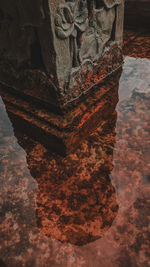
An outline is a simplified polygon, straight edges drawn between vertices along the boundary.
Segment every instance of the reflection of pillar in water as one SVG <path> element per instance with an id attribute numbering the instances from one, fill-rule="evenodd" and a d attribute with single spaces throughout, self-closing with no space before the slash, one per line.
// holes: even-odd
<path id="1" fill-rule="evenodd" d="M 37 180 L 39 190 L 37 196 L 37 204 L 36 208 L 37 224 L 41 232 L 42 233 L 49 237 L 57 239 L 63 242 L 67 242 L 78 245 L 83 245 L 98 239 L 111 227 L 112 223 L 116 216 L 118 211 L 118 205 L 116 199 L 115 190 L 108 175 L 112 169 L 113 152 L 113 148 L 115 140 L 115 128 L 116 113 L 114 113 L 106 125 L 104 135 L 102 133 L 98 128 L 82 145 L 78 150 L 77 153 L 71 154 L 64 158 L 61 158 L 52 154 L 49 155 L 47 150 L 38 143 L 32 146 L 32 142 L 30 143 L 26 139 L 24 143 L 20 138 L 19 143 L 25 147 L 30 146 L 26 148 L 28 165 L 32 176 Z"/>
<path id="2" fill-rule="evenodd" d="M 104 136 L 98 129 L 85 141 L 77 152 L 65 158 L 60 159 L 53 157 L 47 157 L 47 167 L 45 173 L 38 174 L 39 178 L 37 178 L 39 189 L 37 196 L 37 209 L 36 207 L 37 224 L 41 232 L 42 233 L 49 237 L 55 238 L 63 242 L 68 242 L 77 245 L 83 245 L 98 239 L 102 237 L 105 232 L 111 227 L 112 223 L 116 216 L 118 211 L 118 206 L 116 198 L 115 190 L 110 180 L 109 175 L 112 169 L 113 150 L 115 139 L 115 124 L 116 114 L 113 114 L 105 127 L 105 131 Z M 41 158 L 41 166 L 45 160 Z M 38 165 L 37 167 L 38 171 L 40 168 Z M 31 160 L 29 155 L 29 163 Z"/>
<path id="3" fill-rule="evenodd" d="M 116 216 L 118 211 L 118 207 L 116 199 L 115 190 L 109 178 L 109 168 L 101 166 L 98 170 L 92 173 L 89 170 L 89 177 L 77 177 L 76 173 L 65 181 L 61 181 L 59 185 L 54 183 L 56 182 L 49 181 L 44 185 L 39 182 L 39 191 L 37 197 L 37 224 L 41 232 L 49 237 L 55 238 L 63 242 L 68 242 L 77 245 L 83 245 L 98 239 L 111 227 L 112 223 Z M 109 150 L 109 154 L 113 152 L 111 151 Z"/>
<path id="4" fill-rule="evenodd" d="M 110 180 L 109 175 L 113 167 L 113 151 L 115 140 L 116 110 L 115 110 L 118 99 L 118 81 L 115 75 L 114 79 L 107 80 L 107 85 L 110 89 L 104 94 L 98 101 L 97 95 L 92 94 L 95 101 L 93 115 L 90 118 L 90 124 L 91 128 L 96 130 L 92 132 L 89 126 L 80 136 L 82 139 L 82 144 L 74 153 L 70 154 L 65 157 L 61 157 L 53 154 L 40 143 L 33 141 L 28 137 L 24 138 L 19 128 L 16 124 L 15 118 L 11 117 L 15 134 L 18 139 L 19 143 L 27 151 L 27 160 L 31 175 L 35 178 L 38 183 L 39 190 L 37 196 L 37 203 L 36 210 L 37 224 L 41 232 L 47 236 L 57 239 L 63 242 L 67 242 L 78 245 L 83 245 L 98 239 L 111 227 L 112 223 L 116 216 L 118 211 L 118 205 L 116 199 L 115 190 Z M 106 103 L 105 110 L 98 109 L 105 103 Z M 87 116 L 93 109 L 87 111 Z M 89 125 L 87 117 L 86 125 Z M 96 114 L 94 110 L 99 110 Z"/>

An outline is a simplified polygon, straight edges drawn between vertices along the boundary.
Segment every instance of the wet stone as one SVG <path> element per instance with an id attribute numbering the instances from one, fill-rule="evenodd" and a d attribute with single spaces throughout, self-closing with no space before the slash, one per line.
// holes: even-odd
<path id="1" fill-rule="evenodd" d="M 44 4 L 41 0 L 23 1 L 19 1 L 2 0 L 0 4 L 0 19 L 1 23 L 0 34 L 1 41 L 0 46 L 1 59 L 0 68 L 0 81 L 11 88 L 4 88 L 14 94 L 18 94 L 22 98 L 37 102 L 37 108 L 40 103 L 52 110 L 62 109 L 67 104 L 78 98 L 95 84 L 120 67 L 123 61 L 122 54 L 123 16 L 124 0 L 101 0 L 101 3 L 95 0 L 89 1 L 74 0 L 76 1 L 59 0 L 51 1 L 46 0 Z"/>
<path id="2" fill-rule="evenodd" d="M 35 140 L 42 139 L 44 145 L 64 155 L 72 151 L 87 136 L 98 126 L 94 122 L 99 115 L 103 121 L 108 122 L 108 118 L 113 112 L 114 106 L 117 102 L 117 88 L 123 62 L 122 49 L 124 8 L 124 0 L 107 0 L 95 1 L 69 0 L 24 1 L 19 1 L 2 0 L 0 3 L 0 19 L 1 23 L 0 32 L 0 52 L 1 56 L 0 67 L 0 90 L 3 100 L 6 104 L 7 111 L 14 124 L 19 125 L 21 134 L 26 134 Z"/>

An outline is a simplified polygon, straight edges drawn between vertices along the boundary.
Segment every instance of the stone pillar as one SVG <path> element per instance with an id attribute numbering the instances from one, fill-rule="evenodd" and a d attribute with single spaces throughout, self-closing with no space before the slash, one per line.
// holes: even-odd
<path id="1" fill-rule="evenodd" d="M 122 55 L 121 50 L 123 27 L 123 12 L 124 0 L 24 0 L 1 0 L 0 5 L 0 19 L 1 23 L 0 30 L 0 53 L 1 57 L 0 66 L 0 81 L 9 86 L 11 92 L 33 101 L 40 103 L 51 109 L 61 109 L 69 103 L 77 99 L 96 84 L 121 66 L 122 62 Z"/>
<path id="2" fill-rule="evenodd" d="M 107 121 L 114 112 L 114 107 L 117 102 L 117 95 L 121 66 L 123 61 L 122 52 L 123 12 L 123 0 L 20 0 L 1 0 L 0 5 L 0 18 L 1 22 L 0 31 L 0 55 L 1 59 L 0 64 L 0 82 L 1 80 L 0 92 L 10 117 L 14 122 L 16 128 L 22 129 L 28 135 L 61 154 L 65 155 L 71 151 L 98 126 L 101 125 L 101 131 L 103 132 Z"/>

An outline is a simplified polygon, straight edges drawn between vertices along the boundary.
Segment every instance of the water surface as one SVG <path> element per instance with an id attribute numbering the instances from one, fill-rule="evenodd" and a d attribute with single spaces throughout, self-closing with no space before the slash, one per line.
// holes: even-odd
<path id="1" fill-rule="evenodd" d="M 100 127 L 85 140 L 75 152 L 63 158 L 55 155 L 49 151 L 41 144 L 32 140 L 28 137 L 15 133 L 3 102 L 0 97 L 0 255 L 1 261 L 9 267 L 25 266 L 34 267 L 65 267 L 129 267 L 148 266 L 149 246 L 148 228 L 149 224 L 149 185 L 150 175 L 149 171 L 150 145 L 149 133 L 150 129 L 149 119 L 150 93 L 150 59 L 141 57 L 136 58 L 129 54 L 125 60 L 119 86 L 119 101 L 116 108 L 117 112 L 109 120 L 104 134 L 100 132 Z"/>

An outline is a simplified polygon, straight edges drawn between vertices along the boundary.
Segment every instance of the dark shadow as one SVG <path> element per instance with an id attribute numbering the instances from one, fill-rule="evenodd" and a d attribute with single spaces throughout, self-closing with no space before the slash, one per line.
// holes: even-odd
<path id="1" fill-rule="evenodd" d="M 4 260 L 0 259 L 0 267 L 7 267 L 7 265 L 2 261 Z"/>

